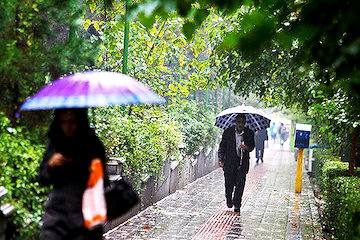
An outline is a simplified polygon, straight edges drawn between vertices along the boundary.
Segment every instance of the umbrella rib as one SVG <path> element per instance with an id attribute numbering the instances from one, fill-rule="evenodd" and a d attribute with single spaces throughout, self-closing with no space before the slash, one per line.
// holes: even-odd
<path id="1" fill-rule="evenodd" d="M 259 124 L 254 117 L 253 114 L 249 114 L 253 119 L 256 124 L 259 130 L 260 129 L 261 129 Z"/>
<path id="2" fill-rule="evenodd" d="M 232 118 L 235 113 L 232 113 L 230 117 L 228 118 L 224 124 L 224 127 L 226 127 L 227 123 L 231 120 L 229 119 L 233 119 Z"/>

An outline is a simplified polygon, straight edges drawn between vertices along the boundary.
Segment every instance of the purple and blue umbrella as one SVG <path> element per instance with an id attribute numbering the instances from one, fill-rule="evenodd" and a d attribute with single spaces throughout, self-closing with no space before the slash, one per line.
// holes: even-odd
<path id="1" fill-rule="evenodd" d="M 135 104 L 161 104 L 166 102 L 164 98 L 156 94 L 148 87 L 134 79 L 126 75 L 120 73 L 100 71 L 86 71 L 88 72 L 78 73 L 58 79 L 43 87 L 40 91 L 30 98 L 27 99 L 19 110 L 42 110 L 62 108 L 83 108 L 109 106 Z"/>

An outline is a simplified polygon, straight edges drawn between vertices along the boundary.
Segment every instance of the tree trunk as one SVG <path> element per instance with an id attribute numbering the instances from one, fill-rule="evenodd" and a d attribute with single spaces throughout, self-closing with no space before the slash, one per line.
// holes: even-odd
<path id="1" fill-rule="evenodd" d="M 340 159 L 341 157 L 341 161 L 344 161 L 344 156 L 343 158 L 344 152 L 344 146 L 343 141 L 340 145 L 339 152 L 339 154 L 338 152 Z M 344 138 L 343 140 L 345 140 Z"/>
<path id="2" fill-rule="evenodd" d="M 356 157 L 356 148 L 357 144 L 358 136 L 360 132 L 360 126 L 358 126 L 353 130 L 352 134 L 351 143 L 350 153 L 349 164 L 349 173 L 352 177 L 354 174 L 355 163 Z"/>

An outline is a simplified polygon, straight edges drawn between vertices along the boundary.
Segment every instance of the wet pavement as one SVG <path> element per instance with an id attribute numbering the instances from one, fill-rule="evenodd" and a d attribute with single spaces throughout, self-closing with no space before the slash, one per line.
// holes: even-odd
<path id="1" fill-rule="evenodd" d="M 256 165 L 252 155 L 251 167 L 247 177 L 240 215 L 235 213 L 226 207 L 224 195 L 224 181 L 222 169 L 218 169 L 190 184 L 185 188 L 180 190 L 149 207 L 123 224 L 104 234 L 106 240 L 131 239 L 142 239 L 146 240 L 161 239 L 190 239 L 194 240 L 223 239 L 229 240 L 238 239 L 288 239 L 292 240 L 303 239 L 321 239 L 321 226 L 319 222 L 314 196 L 307 173 L 303 172 L 302 194 L 294 194 L 296 163 L 292 152 L 275 147 L 265 149 L 264 163 Z"/>

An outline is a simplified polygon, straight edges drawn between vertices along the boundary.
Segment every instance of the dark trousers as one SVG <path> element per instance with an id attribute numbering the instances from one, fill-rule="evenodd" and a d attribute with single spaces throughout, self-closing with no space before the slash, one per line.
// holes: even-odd
<path id="1" fill-rule="evenodd" d="M 84 228 L 82 229 L 74 229 L 70 231 L 69 230 L 61 229 L 59 226 L 58 228 L 54 228 L 50 229 L 51 228 L 42 229 L 40 235 L 40 239 L 49 240 L 98 240 L 102 239 L 103 231 L 102 227 L 98 227 L 90 231 Z"/>
<path id="2" fill-rule="evenodd" d="M 240 208 L 242 199 L 242 197 L 245 185 L 246 178 L 246 174 L 240 169 L 231 169 L 230 171 L 226 171 L 224 172 L 225 182 L 225 194 L 227 199 L 232 199 L 235 208 Z"/>
<path id="3" fill-rule="evenodd" d="M 256 153 L 255 151 L 256 155 L 256 159 L 258 160 L 261 159 L 262 161 L 264 153 L 264 149 L 260 149 L 256 148 Z"/>
<path id="4" fill-rule="evenodd" d="M 83 226 L 83 217 L 81 208 L 82 200 L 82 191 L 76 188 L 70 188 L 74 185 L 68 187 L 58 188 L 51 192 L 47 201 L 45 204 L 45 210 L 42 219 L 43 223 L 40 232 L 40 240 L 102 240 L 103 226 L 97 226 L 90 231 Z"/>
<path id="5" fill-rule="evenodd" d="M 43 228 L 41 229 L 40 238 L 42 240 L 100 240 L 102 239 L 103 231 L 102 227 L 98 227 L 90 231 L 84 228 L 76 229 L 68 230 L 70 229 L 63 228 L 60 226 L 52 227 L 54 228 L 46 227 L 48 228 Z"/>

